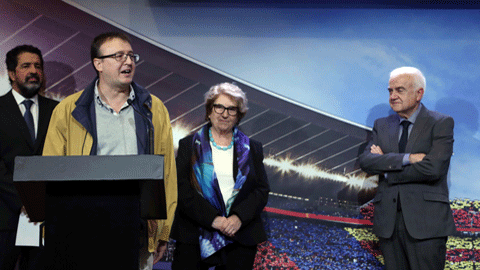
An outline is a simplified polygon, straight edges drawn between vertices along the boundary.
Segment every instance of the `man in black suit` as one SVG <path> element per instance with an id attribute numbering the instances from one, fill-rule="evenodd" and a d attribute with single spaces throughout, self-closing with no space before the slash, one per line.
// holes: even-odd
<path id="1" fill-rule="evenodd" d="M 369 174 L 379 174 L 379 181 L 377 193 L 373 201 L 375 207 L 374 214 L 374 233 L 379 237 L 381 250 L 385 260 L 386 269 L 443 269 L 445 264 L 446 245 L 447 237 L 456 231 L 449 200 L 447 175 L 453 148 L 453 134 L 454 122 L 451 117 L 427 109 L 421 102 L 425 89 L 425 78 L 418 69 L 410 67 L 402 67 L 392 71 L 389 79 L 390 106 L 396 114 L 376 120 L 373 129 L 373 140 L 360 157 L 360 167 Z"/>
<path id="2" fill-rule="evenodd" d="M 44 86 L 43 61 L 40 50 L 30 45 L 16 46 L 6 54 L 6 64 L 11 85 L 13 89 L 0 98 L 0 234 L 0 269 L 10 270 L 14 268 L 20 256 L 20 269 L 37 269 L 42 266 L 40 248 L 15 247 L 15 243 L 18 221 L 22 206 L 19 196 L 13 184 L 14 160 L 16 156 L 42 155 L 45 137 L 52 112 L 57 102 L 38 95 L 39 90 Z"/>

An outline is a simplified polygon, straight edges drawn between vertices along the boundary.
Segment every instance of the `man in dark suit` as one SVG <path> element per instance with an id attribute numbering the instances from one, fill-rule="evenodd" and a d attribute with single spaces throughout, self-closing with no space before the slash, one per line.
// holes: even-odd
<path id="1" fill-rule="evenodd" d="M 425 78 L 418 69 L 410 67 L 402 67 L 391 71 L 388 90 L 390 94 L 389 103 L 395 114 L 376 120 L 373 129 L 373 140 L 360 157 L 360 167 L 369 174 L 379 174 L 379 181 L 377 193 L 373 201 L 375 207 L 374 214 L 374 233 L 380 238 L 380 248 L 384 256 L 386 269 L 444 269 L 447 237 L 456 231 L 449 200 L 447 177 L 450 160 L 453 150 L 453 132 L 454 122 L 452 118 L 427 109 L 421 102 L 425 89 Z"/>
<path id="2" fill-rule="evenodd" d="M 14 160 L 16 156 L 42 155 L 45 137 L 52 112 L 57 102 L 38 95 L 39 90 L 44 86 L 43 61 L 40 50 L 30 45 L 16 46 L 6 54 L 6 64 L 11 85 L 13 89 L 0 98 L 0 269 L 10 270 L 14 268 L 20 256 L 20 269 L 36 269 L 42 265 L 40 261 L 41 255 L 41 248 L 16 247 L 15 243 L 18 221 L 22 206 L 19 196 L 13 184 Z"/>

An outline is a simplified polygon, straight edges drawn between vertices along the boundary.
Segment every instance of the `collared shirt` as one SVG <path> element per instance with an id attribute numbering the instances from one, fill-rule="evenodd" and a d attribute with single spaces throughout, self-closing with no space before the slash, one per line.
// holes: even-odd
<path id="1" fill-rule="evenodd" d="M 418 108 L 417 109 L 408 119 L 402 118 L 400 118 L 400 122 L 398 123 L 401 123 L 408 120 L 411 123 L 408 128 L 408 136 L 410 136 L 412 130 L 415 122 L 423 105 L 420 103 Z M 402 164 L 405 166 L 409 164 L 410 164 L 409 158 L 410 154 L 411 153 L 406 153 L 403 158 Z M 399 141 L 403 132 L 403 128 L 402 125 L 399 124 L 399 134 L 398 139 Z"/>
<path id="2" fill-rule="evenodd" d="M 39 109 L 38 94 L 33 97 L 29 99 L 34 102 L 33 103 L 30 109 L 31 112 L 33 116 L 34 123 L 35 135 L 36 136 L 38 132 L 38 127 Z M 22 102 L 27 99 L 20 94 L 16 91 L 17 90 L 12 89 L 12 93 L 17 103 L 22 114 L 22 116 L 26 113 L 26 108 L 24 104 L 22 104 Z"/>
<path id="3" fill-rule="evenodd" d="M 98 143 L 97 148 L 97 155 L 134 155 L 138 154 L 135 120 L 133 108 L 126 101 L 118 113 L 109 105 L 102 100 L 99 94 L 98 81 L 95 85 L 94 92 L 96 122 Z M 132 86 L 130 86 L 130 91 L 129 100 L 135 100 L 135 94 Z"/>
<path id="4" fill-rule="evenodd" d="M 99 93 L 98 86 L 99 81 L 97 80 L 96 84 L 95 82 L 94 94 L 94 98 L 96 103 L 102 108 L 106 110 L 115 115 L 118 115 L 124 109 L 129 106 L 128 102 L 125 102 L 125 103 L 120 110 L 119 113 L 115 112 L 111 106 L 104 102 L 101 98 Z M 135 99 L 135 95 L 133 87 L 130 84 L 130 90 L 129 99 L 133 101 Z"/>

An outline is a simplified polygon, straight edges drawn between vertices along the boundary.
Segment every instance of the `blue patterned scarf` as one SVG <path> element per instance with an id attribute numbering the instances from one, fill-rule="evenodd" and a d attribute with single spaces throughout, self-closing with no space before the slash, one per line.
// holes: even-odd
<path id="1" fill-rule="evenodd" d="M 250 170 L 248 163 L 249 152 L 250 148 L 248 137 L 236 128 L 234 128 L 234 150 L 237 154 L 238 170 L 235 181 L 234 189 L 232 195 L 225 205 L 224 203 L 216 174 L 213 167 L 212 152 L 208 136 L 210 125 L 206 125 L 200 130 L 193 135 L 193 150 L 194 148 L 193 167 L 194 185 L 199 193 L 214 207 L 224 216 L 228 217 L 231 206 L 239 191 L 243 185 Z M 230 243 L 232 243 L 232 240 L 218 231 L 204 228 L 200 228 L 200 235 L 199 239 L 202 259 L 207 258 Z"/>

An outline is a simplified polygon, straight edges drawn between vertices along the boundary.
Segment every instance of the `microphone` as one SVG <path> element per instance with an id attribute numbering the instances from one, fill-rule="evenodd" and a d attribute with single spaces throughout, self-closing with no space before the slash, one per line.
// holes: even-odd
<path id="1" fill-rule="evenodd" d="M 132 107 L 135 112 L 143 118 L 147 120 L 149 124 L 148 132 L 149 144 L 148 154 L 153 155 L 154 153 L 154 130 L 152 121 L 146 116 L 139 111 L 133 106 L 133 102 L 131 99 L 127 99 L 127 103 Z"/>

